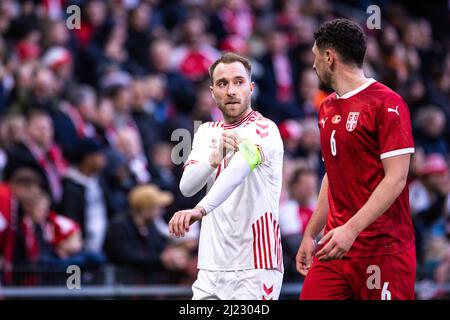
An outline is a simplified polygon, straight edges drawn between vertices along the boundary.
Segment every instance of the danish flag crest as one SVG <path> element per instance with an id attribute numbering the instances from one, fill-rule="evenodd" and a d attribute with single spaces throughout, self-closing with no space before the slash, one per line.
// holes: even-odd
<path id="1" fill-rule="evenodd" d="M 359 112 L 350 112 L 347 119 L 346 126 L 347 131 L 351 132 L 352 131 L 356 128 L 359 116 Z"/>

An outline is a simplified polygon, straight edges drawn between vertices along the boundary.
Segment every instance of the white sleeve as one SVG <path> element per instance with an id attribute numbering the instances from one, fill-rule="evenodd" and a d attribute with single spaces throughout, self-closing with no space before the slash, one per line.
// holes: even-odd
<path id="1" fill-rule="evenodd" d="M 205 197 L 197 204 L 205 209 L 207 214 L 222 204 L 245 179 L 251 171 L 249 163 L 243 156 L 241 152 L 237 152 L 232 159 L 229 164 L 221 173 Z"/>
<path id="2" fill-rule="evenodd" d="M 184 171 L 179 185 L 181 193 L 186 197 L 191 197 L 201 190 L 213 173 L 215 169 L 210 166 L 208 162 L 208 156 L 205 150 L 206 133 L 204 129 L 204 123 L 198 129 L 194 136 L 194 138 L 191 152 L 184 166 Z"/>
<path id="3" fill-rule="evenodd" d="M 215 169 L 210 166 L 206 161 L 199 161 L 201 162 L 190 164 L 184 171 L 179 184 L 180 190 L 184 197 L 191 197 L 201 190 L 205 185 Z"/>

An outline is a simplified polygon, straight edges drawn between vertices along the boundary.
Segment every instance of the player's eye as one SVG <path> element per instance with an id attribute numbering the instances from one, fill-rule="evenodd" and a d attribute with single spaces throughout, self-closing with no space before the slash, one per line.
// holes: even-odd
<path id="1" fill-rule="evenodd" d="M 219 88 L 224 88 L 226 85 L 226 83 L 224 82 L 218 82 L 217 85 Z"/>
<path id="2" fill-rule="evenodd" d="M 243 80 L 241 79 L 239 79 L 235 81 L 235 84 L 238 85 L 242 85 L 243 84 Z"/>

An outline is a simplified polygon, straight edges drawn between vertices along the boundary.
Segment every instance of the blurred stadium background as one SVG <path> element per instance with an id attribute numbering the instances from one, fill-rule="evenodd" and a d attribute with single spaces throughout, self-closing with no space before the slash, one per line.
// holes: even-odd
<path id="1" fill-rule="evenodd" d="M 418 267 L 416 292 L 419 299 L 445 299 L 450 297 L 450 180 L 448 172 L 450 137 L 450 5 L 448 1 L 268 0 L 104 0 L 1 0 L 0 10 L 0 299 L 49 297 L 142 298 L 150 299 L 191 298 L 190 286 L 196 277 L 196 254 L 198 227 L 185 240 L 169 240 L 166 223 L 177 210 L 193 207 L 205 192 L 191 198 L 182 197 L 178 187 L 183 165 L 172 162 L 172 148 L 179 142 L 172 139 L 173 130 L 182 128 L 193 134 L 194 120 L 213 121 L 221 118 L 209 92 L 208 66 L 224 51 L 233 51 L 251 57 L 255 84 L 254 107 L 277 123 L 285 144 L 284 184 L 280 212 L 284 251 L 285 276 L 281 299 L 297 299 L 303 281 L 295 271 L 295 256 L 304 228 L 314 208 L 320 180 L 323 174 L 316 117 L 319 104 L 328 93 L 321 89 L 312 67 L 313 33 L 322 22 L 337 17 L 348 17 L 365 28 L 368 38 L 365 67 L 366 75 L 386 84 L 402 95 L 410 107 L 417 150 L 412 162 L 409 182 L 412 216 L 416 230 Z M 370 4 L 380 7 L 380 29 L 368 29 L 366 22 L 373 12 L 366 13 Z M 71 5 L 78 6 L 67 14 L 66 8 Z M 77 24 L 76 8 L 80 9 L 80 20 Z"/>

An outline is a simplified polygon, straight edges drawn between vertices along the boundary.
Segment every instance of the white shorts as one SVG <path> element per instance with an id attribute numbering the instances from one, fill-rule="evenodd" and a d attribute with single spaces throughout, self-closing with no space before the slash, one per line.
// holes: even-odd
<path id="1" fill-rule="evenodd" d="M 275 269 L 250 269 L 252 270 L 228 271 L 217 271 L 199 270 L 197 279 L 192 286 L 193 294 L 193 300 L 278 300 L 282 284 L 283 274 Z"/>

